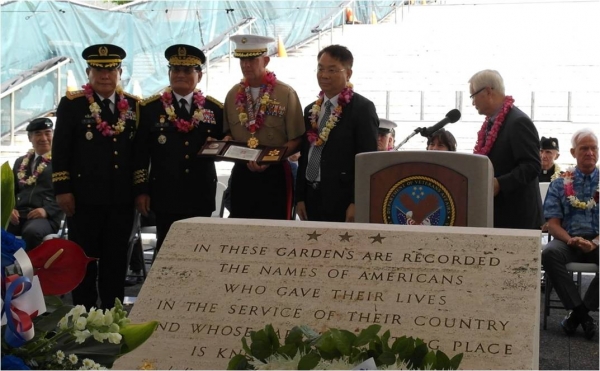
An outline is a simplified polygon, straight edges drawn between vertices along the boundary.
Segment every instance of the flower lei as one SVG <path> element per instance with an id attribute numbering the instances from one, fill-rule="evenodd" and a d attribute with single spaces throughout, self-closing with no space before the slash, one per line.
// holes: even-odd
<path id="1" fill-rule="evenodd" d="M 116 92 L 120 98 L 116 106 L 120 113 L 116 125 L 109 125 L 106 121 L 102 121 L 100 114 L 102 110 L 94 98 L 93 93 L 94 91 L 89 83 L 82 86 L 87 99 L 90 104 L 89 108 L 92 115 L 96 122 L 96 129 L 101 132 L 102 135 L 107 137 L 112 136 L 116 136 L 123 132 L 125 128 L 126 113 L 129 109 L 129 104 L 127 100 L 124 96 L 122 88 L 118 85 Z"/>
<path id="2" fill-rule="evenodd" d="M 554 172 L 551 177 L 550 181 L 552 181 L 559 177 L 560 177 L 561 173 L 561 169 L 559 165 L 555 163 L 554 166 L 555 171 Z"/>
<path id="3" fill-rule="evenodd" d="M 200 90 L 194 90 L 192 101 L 197 107 L 193 114 L 191 122 L 180 118 L 178 119 L 173 106 L 173 99 L 172 88 L 166 88 L 161 97 L 162 103 L 169 120 L 173 123 L 179 132 L 185 133 L 189 132 L 198 126 L 200 122 L 204 120 L 203 110 L 206 98 Z"/>
<path id="4" fill-rule="evenodd" d="M 331 113 L 328 120 L 322 130 L 319 132 L 319 126 L 318 119 L 324 97 L 323 91 L 320 92 L 317 100 L 312 107 L 310 116 L 311 128 L 306 134 L 309 141 L 313 146 L 321 146 L 327 141 L 331 130 L 335 127 L 342 114 L 343 107 L 350 102 L 353 96 L 353 85 L 348 82 L 345 88 L 340 93 L 338 99 L 338 105 Z"/>
<path id="5" fill-rule="evenodd" d="M 236 109 L 239 114 L 238 116 L 240 121 L 252 135 L 262 127 L 265 119 L 265 113 L 268 102 L 276 84 L 276 76 L 272 71 L 267 71 L 262 83 L 258 99 L 260 105 L 257 110 L 253 109 L 252 104 L 253 102 L 249 85 L 246 79 L 242 79 L 236 95 Z"/>
<path id="6" fill-rule="evenodd" d="M 486 155 L 490 152 L 492 147 L 496 140 L 500 129 L 504 122 L 505 116 L 510 110 L 513 106 L 514 100 L 512 96 L 506 96 L 504 100 L 502 108 L 499 113 L 495 120 L 491 129 L 488 134 L 487 138 L 486 140 L 485 134 L 486 128 L 488 124 L 490 117 L 486 117 L 486 118 L 478 133 L 478 137 L 473 153 L 475 154 Z M 483 144 L 485 140 L 485 146 Z"/>
<path id="7" fill-rule="evenodd" d="M 573 186 L 573 174 L 575 171 L 575 167 L 570 167 L 559 177 L 563 178 L 565 195 L 569 201 L 572 206 L 579 209 L 591 209 L 596 206 L 596 202 L 593 197 L 586 202 L 580 200 L 576 197 L 575 192 Z M 598 188 L 595 192 L 598 193 Z"/>
<path id="8" fill-rule="evenodd" d="M 17 173 L 17 177 L 21 185 L 31 185 L 36 183 L 38 176 L 44 171 L 48 164 L 51 160 L 51 153 L 49 152 L 43 155 L 40 163 L 34 170 L 32 175 L 26 178 L 26 170 L 28 169 L 30 161 L 34 156 L 35 152 L 32 148 L 27 153 L 21 164 Z"/>

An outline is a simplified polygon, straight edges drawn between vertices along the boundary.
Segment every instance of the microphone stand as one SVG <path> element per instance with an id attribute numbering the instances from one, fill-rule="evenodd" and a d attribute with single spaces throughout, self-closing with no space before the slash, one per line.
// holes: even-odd
<path id="1" fill-rule="evenodd" d="M 421 127 L 416 129 L 407 137 L 400 143 L 396 146 L 394 147 L 394 151 L 396 151 L 403 145 L 411 138 L 416 135 L 416 134 L 425 132 L 427 130 L 425 127 Z"/>

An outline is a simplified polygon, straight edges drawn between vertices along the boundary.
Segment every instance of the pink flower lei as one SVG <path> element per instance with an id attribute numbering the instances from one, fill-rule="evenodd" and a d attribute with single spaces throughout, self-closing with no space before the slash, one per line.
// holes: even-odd
<path id="1" fill-rule="evenodd" d="M 26 177 L 26 172 L 31 160 L 35 156 L 35 151 L 31 148 L 21 163 L 17 173 L 17 177 L 21 185 L 31 185 L 36 183 L 37 179 L 47 166 L 51 159 L 51 153 L 44 154 L 40 163 L 34 170 L 31 176 Z"/>
<path id="2" fill-rule="evenodd" d="M 339 93 L 338 102 L 338 106 L 332 111 L 328 120 L 320 132 L 319 131 L 319 126 L 318 119 L 324 97 L 323 91 L 320 92 L 317 100 L 311 109 L 310 121 L 311 123 L 311 129 L 306 132 L 307 137 L 312 146 L 322 146 L 328 139 L 330 132 L 334 128 L 341 117 L 343 108 L 345 106 L 350 102 L 353 96 L 353 85 L 348 82 L 346 87 Z"/>
<path id="3" fill-rule="evenodd" d="M 125 97 L 121 87 L 117 87 L 116 92 L 119 97 L 119 101 L 116 105 L 120 113 L 119 117 L 115 125 L 109 125 L 106 121 L 102 121 L 100 114 L 102 110 L 101 109 L 97 102 L 95 102 L 93 95 L 94 91 L 89 83 L 82 86 L 86 97 L 90 105 L 90 111 L 96 122 L 96 128 L 102 135 L 107 137 L 119 135 L 125 128 L 126 114 L 129 109 L 129 103 Z"/>
<path id="4" fill-rule="evenodd" d="M 503 105 L 498 115 L 495 120 L 491 129 L 488 134 L 487 138 L 485 138 L 485 132 L 490 118 L 486 116 L 486 118 L 478 133 L 478 137 L 473 153 L 483 155 L 488 155 L 496 140 L 500 129 L 504 122 L 506 114 L 508 113 L 513 106 L 514 100 L 512 96 L 506 96 L 504 100 Z M 483 144 L 485 140 L 485 146 Z"/>
<path id="5" fill-rule="evenodd" d="M 266 108 L 277 81 L 276 76 L 273 72 L 267 71 L 263 80 L 258 98 L 260 104 L 256 111 L 253 107 L 253 102 L 249 85 L 246 79 L 242 79 L 236 96 L 236 110 L 238 111 L 240 121 L 252 135 L 261 128 L 264 122 Z"/>
<path id="6" fill-rule="evenodd" d="M 204 120 L 203 111 L 204 105 L 206 100 L 203 94 L 200 90 L 195 90 L 193 94 L 193 102 L 197 107 L 193 114 L 191 122 L 177 117 L 173 105 L 173 96 L 171 88 L 167 88 L 161 96 L 161 100 L 166 113 L 167 113 L 169 121 L 172 122 L 179 132 L 185 133 L 189 132 L 198 126 L 200 122 Z"/>

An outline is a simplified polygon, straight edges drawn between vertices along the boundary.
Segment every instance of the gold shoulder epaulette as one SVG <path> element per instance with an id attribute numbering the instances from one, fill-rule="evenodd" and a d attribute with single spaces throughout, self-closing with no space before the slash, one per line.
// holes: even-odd
<path id="1" fill-rule="evenodd" d="M 143 106 L 160 98 L 161 96 L 160 94 L 156 94 L 154 95 L 149 97 L 145 99 L 139 101 L 139 104 Z"/>
<path id="2" fill-rule="evenodd" d="M 124 95 L 131 98 L 136 99 L 134 100 L 139 101 L 142 99 L 139 96 L 135 95 L 125 92 L 123 92 Z"/>
<path id="3" fill-rule="evenodd" d="M 76 91 L 67 91 L 66 93 L 66 97 L 71 100 L 84 96 L 85 96 L 85 91 L 83 90 L 78 90 Z"/>
<path id="4" fill-rule="evenodd" d="M 212 102 L 216 104 L 219 108 L 223 108 L 225 106 L 220 101 L 213 97 L 209 95 L 205 98 Z"/>

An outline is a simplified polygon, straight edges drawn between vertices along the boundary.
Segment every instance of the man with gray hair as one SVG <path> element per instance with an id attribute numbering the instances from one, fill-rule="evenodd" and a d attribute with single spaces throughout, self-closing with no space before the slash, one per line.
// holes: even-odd
<path id="1" fill-rule="evenodd" d="M 486 117 L 477 137 L 474 153 L 487 156 L 492 163 L 494 170 L 493 190 L 494 194 L 494 228 L 537 229 L 543 224 L 541 200 L 538 177 L 541 170 L 538 133 L 532 121 L 525 113 L 515 106 L 513 97 L 505 95 L 504 83 L 500 74 L 493 70 L 483 70 L 473 75 L 469 81 L 472 102 L 478 113 Z"/>
<path id="2" fill-rule="evenodd" d="M 592 339 L 596 331 L 596 325 L 588 313 L 599 306 L 598 275 L 591 282 L 585 296 L 582 300 L 571 274 L 567 270 L 565 265 L 570 262 L 599 263 L 598 243 L 599 233 L 599 218 L 598 197 L 599 171 L 596 166 L 598 159 L 598 138 L 590 129 L 583 129 L 576 132 L 572 138 L 571 154 L 577 161 L 577 167 L 568 169 L 550 184 L 544 204 L 544 215 L 548 222 L 549 234 L 555 238 L 545 246 L 542 255 L 542 263 L 562 303 L 569 312 L 560 325 L 568 335 L 573 335 L 580 324 L 586 338 Z"/>

